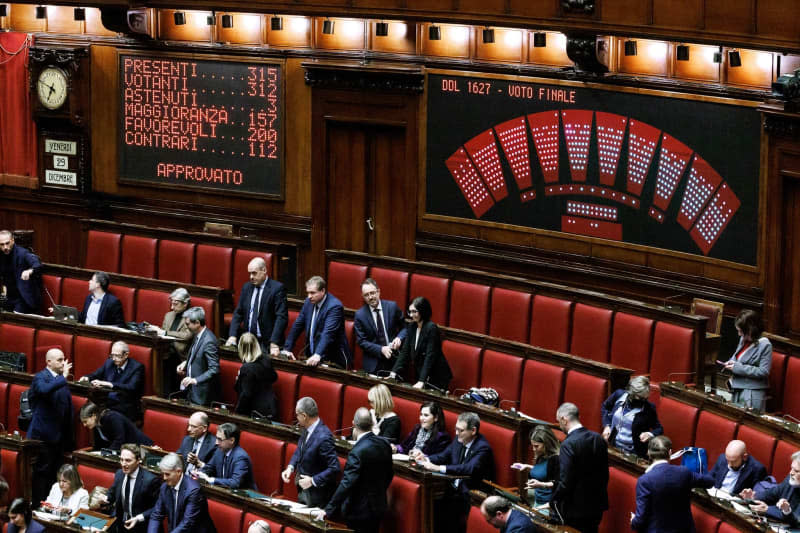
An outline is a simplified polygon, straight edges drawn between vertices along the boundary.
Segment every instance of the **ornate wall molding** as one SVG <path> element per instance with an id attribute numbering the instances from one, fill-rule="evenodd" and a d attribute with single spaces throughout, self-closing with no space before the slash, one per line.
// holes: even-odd
<path id="1" fill-rule="evenodd" d="M 305 83 L 311 87 L 318 88 L 397 92 L 419 94 L 423 92 L 425 76 L 422 69 L 417 67 L 406 69 L 398 69 L 396 65 L 382 67 L 368 64 L 354 63 L 303 63 Z"/>

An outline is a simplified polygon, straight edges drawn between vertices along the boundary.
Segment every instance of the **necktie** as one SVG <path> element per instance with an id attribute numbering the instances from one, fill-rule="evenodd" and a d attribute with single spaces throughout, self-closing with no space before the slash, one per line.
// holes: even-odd
<path id="1" fill-rule="evenodd" d="M 249 331 L 255 335 L 257 335 L 258 325 L 258 316 L 260 300 L 260 292 L 263 286 L 259 286 L 255 288 L 255 293 L 250 312 L 251 313 L 250 320 Z"/>
<path id="2" fill-rule="evenodd" d="M 118 367 L 116 369 L 116 376 L 121 376 L 122 372 L 122 368 Z"/>
<path id="3" fill-rule="evenodd" d="M 174 500 L 174 504 L 173 513 L 170 526 L 170 530 L 174 530 L 177 524 L 178 504 L 178 488 L 174 488 L 176 489 L 172 489 L 172 492 Z"/>
<path id="4" fill-rule="evenodd" d="M 124 505 L 124 514 L 128 517 L 125 519 L 131 518 L 132 514 L 132 509 L 131 494 L 132 490 L 133 480 L 129 474 L 126 481 L 125 492 L 123 501 Z"/>
<path id="5" fill-rule="evenodd" d="M 222 476 L 220 476 L 224 479 L 227 478 L 227 475 L 229 467 L 229 456 L 227 453 L 224 457 L 222 469 Z"/>
<path id="6" fill-rule="evenodd" d="M 466 446 L 462 446 L 462 448 L 460 452 L 459 464 L 460 464 L 464 463 L 466 456 L 467 452 L 467 448 Z"/>
<path id="7" fill-rule="evenodd" d="M 378 342 L 381 346 L 385 346 L 388 344 L 385 332 L 384 322 L 383 321 L 380 307 L 375 309 L 376 320 L 377 324 Z"/>
<path id="8" fill-rule="evenodd" d="M 309 339 L 310 337 L 309 344 L 311 356 L 315 354 L 315 348 L 314 333 L 316 329 L 316 322 L 319 310 L 318 305 L 315 305 L 313 311 L 312 315 L 312 319 L 309 334 Z"/>

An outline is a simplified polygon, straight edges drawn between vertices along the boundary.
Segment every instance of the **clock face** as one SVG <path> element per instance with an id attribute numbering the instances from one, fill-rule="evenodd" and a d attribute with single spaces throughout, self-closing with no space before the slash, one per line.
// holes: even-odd
<path id="1" fill-rule="evenodd" d="M 40 103 L 47 109 L 55 110 L 62 106 L 66 101 L 68 93 L 68 82 L 66 74 L 62 69 L 55 67 L 45 67 L 40 74 L 37 83 L 37 92 Z"/>

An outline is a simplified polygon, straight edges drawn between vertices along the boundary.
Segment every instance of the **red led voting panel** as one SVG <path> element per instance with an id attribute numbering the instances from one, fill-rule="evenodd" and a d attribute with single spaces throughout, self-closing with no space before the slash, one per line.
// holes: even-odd
<path id="1" fill-rule="evenodd" d="M 665 133 L 662 138 L 657 177 L 656 190 L 653 205 L 665 211 L 684 173 L 687 164 L 692 154 L 692 150 L 673 137 Z"/>
<path id="2" fill-rule="evenodd" d="M 602 221 L 579 217 L 569 216 L 561 216 L 561 230 L 565 232 L 620 241 L 622 238 L 622 224 Z"/>
<path id="3" fill-rule="evenodd" d="M 640 196 L 658 140 L 660 130 L 648 125 L 632 119 L 629 126 L 628 162 L 627 190 L 636 196 Z"/>
<path id="4" fill-rule="evenodd" d="M 450 171 L 477 218 L 479 218 L 492 206 L 494 202 L 486 186 L 481 180 L 475 167 L 469 159 L 466 152 L 463 148 L 459 148 L 446 162 L 446 166 Z"/>
<path id="5" fill-rule="evenodd" d="M 603 185 L 614 186 L 620 154 L 628 119 L 620 115 L 598 111 L 596 115 L 599 167 L 599 183 Z"/>
<path id="6" fill-rule="evenodd" d="M 678 223 L 688 232 L 692 224 L 713 193 L 722 181 L 722 179 L 716 171 L 703 159 L 697 155 L 695 155 L 677 219 Z"/>
<path id="7" fill-rule="evenodd" d="M 593 112 L 584 110 L 566 110 L 562 112 L 562 119 L 571 173 L 573 181 L 582 182 L 586 182 L 586 170 L 588 161 L 589 145 L 591 135 L 592 127 Z"/>
<path id="8" fill-rule="evenodd" d="M 519 117 L 498 125 L 494 128 L 501 145 L 506 158 L 510 166 L 515 179 L 520 190 L 528 189 L 532 185 L 531 180 L 530 159 L 528 147 L 526 125 L 523 117 Z"/>
<path id="9" fill-rule="evenodd" d="M 528 120 L 541 167 L 545 183 L 557 183 L 559 180 L 559 115 L 557 111 L 547 111 L 539 113 L 528 115 Z"/>
<path id="10" fill-rule="evenodd" d="M 493 130 L 489 129 L 473 138 L 464 145 L 466 149 L 484 180 L 496 202 L 508 196 L 494 135 Z"/>
<path id="11" fill-rule="evenodd" d="M 727 184 L 723 183 L 703 213 L 698 219 L 690 234 L 696 244 L 700 247 L 704 254 L 708 254 L 719 236 L 740 206 L 740 202 Z"/>

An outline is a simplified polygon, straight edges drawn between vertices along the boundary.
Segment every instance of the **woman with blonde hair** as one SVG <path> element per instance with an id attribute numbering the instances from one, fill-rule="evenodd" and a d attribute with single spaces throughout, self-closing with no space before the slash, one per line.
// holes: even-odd
<path id="1" fill-rule="evenodd" d="M 272 389 L 272 385 L 277 379 L 277 374 L 271 364 L 271 359 L 268 353 L 262 353 L 258 340 L 253 334 L 248 332 L 241 335 L 238 345 L 239 358 L 242 362 L 235 384 L 238 399 L 235 409 L 235 413 L 249 416 L 255 412 L 259 415 L 273 419 L 278 414 L 276 398 Z"/>
<path id="2" fill-rule="evenodd" d="M 401 421 L 397 414 L 393 412 L 394 404 L 391 393 L 387 386 L 382 383 L 372 387 L 368 392 L 368 398 L 370 406 L 370 412 L 373 418 L 373 431 L 376 435 L 384 437 L 392 444 L 396 444 L 399 440 L 401 436 Z"/>

